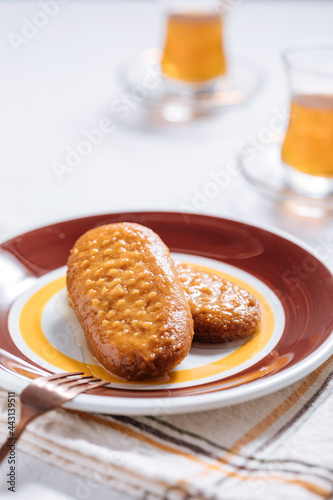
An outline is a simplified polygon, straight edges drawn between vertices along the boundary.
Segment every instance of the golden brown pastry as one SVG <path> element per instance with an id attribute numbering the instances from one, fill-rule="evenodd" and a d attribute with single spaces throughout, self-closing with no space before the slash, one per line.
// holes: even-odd
<path id="1" fill-rule="evenodd" d="M 89 231 L 79 238 L 72 249 L 68 260 L 67 289 L 70 302 L 82 326 L 91 349 L 98 361 L 108 370 L 116 375 L 129 380 L 136 380 L 160 376 L 177 366 L 189 352 L 193 336 L 193 321 L 186 298 L 167 247 L 153 231 L 140 225 L 131 223 L 119 223 L 98 227 Z"/>
<path id="2" fill-rule="evenodd" d="M 255 333 L 259 330 L 261 322 L 261 307 L 256 298 L 246 291 L 213 273 L 207 272 L 189 264 L 176 263 L 176 268 L 189 303 L 194 322 L 195 340 L 207 343 L 215 343 L 234 340 L 247 337 Z"/>

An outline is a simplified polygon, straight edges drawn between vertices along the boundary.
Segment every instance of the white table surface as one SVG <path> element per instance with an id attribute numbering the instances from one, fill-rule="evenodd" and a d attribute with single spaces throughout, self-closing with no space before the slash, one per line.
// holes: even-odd
<path id="1" fill-rule="evenodd" d="M 228 18 L 227 32 L 229 51 L 251 57 L 262 66 L 266 74 L 265 86 L 255 99 L 243 106 L 226 111 L 217 116 L 183 125 L 143 123 L 137 109 L 132 109 L 125 120 L 115 120 L 110 109 L 117 99 L 124 99 L 124 94 L 115 77 L 116 70 L 125 58 L 129 58 L 143 49 L 159 45 L 160 14 L 158 4 L 152 1 L 77 1 L 73 0 L 61 5 L 58 12 L 25 43 L 21 41 L 14 51 L 13 34 L 20 35 L 26 19 L 31 20 L 41 8 L 38 1 L 4 1 L 0 3 L 0 59 L 1 63 L 0 96 L 1 177 L 0 190 L 0 241 L 33 228 L 53 222 L 86 215 L 129 210 L 182 210 L 186 206 L 203 213 L 244 219 L 254 223 L 267 224 L 290 232 L 315 247 L 320 247 L 328 265 L 333 265 L 333 219 L 313 219 L 296 216 L 261 198 L 249 187 L 240 175 L 233 176 L 230 183 L 213 197 L 198 205 L 198 192 L 203 193 L 213 174 L 225 168 L 235 155 L 242 142 L 267 127 L 276 109 L 285 113 L 288 98 L 285 76 L 279 55 L 284 46 L 302 38 L 332 38 L 333 1 L 239 1 Z M 17 500 L 43 498 L 50 500 L 92 498 L 126 498 L 97 485 L 83 492 L 80 478 L 19 453 Z M 84 137 L 84 131 L 91 131 L 105 118 L 114 120 L 114 130 L 71 172 L 63 176 L 63 182 L 59 182 L 52 167 L 55 162 L 64 162 L 67 147 L 75 147 Z M 1 477 L 0 497 L 11 498 Z"/>

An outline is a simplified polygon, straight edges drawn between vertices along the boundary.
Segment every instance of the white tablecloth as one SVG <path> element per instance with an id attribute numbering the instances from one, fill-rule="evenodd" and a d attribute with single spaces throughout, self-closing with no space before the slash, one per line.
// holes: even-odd
<path id="1" fill-rule="evenodd" d="M 0 93 L 1 180 L 0 187 L 0 241 L 4 240 L 15 234 L 56 221 L 92 214 L 133 209 L 183 210 L 185 206 L 204 213 L 247 219 L 254 223 L 264 223 L 286 230 L 319 248 L 328 265 L 333 265 L 333 225 L 331 219 L 310 219 L 294 215 L 258 197 L 239 175 L 233 175 L 227 186 L 213 193 L 207 187 L 214 173 L 226 168 L 243 142 L 259 135 L 263 128 L 269 128 L 273 115 L 286 113 L 288 94 L 285 77 L 279 54 L 285 45 L 304 38 L 329 38 L 332 34 L 333 3 L 328 1 L 236 1 L 228 19 L 227 36 L 230 51 L 250 57 L 262 65 L 266 73 L 265 87 L 249 104 L 185 125 L 142 123 L 132 100 L 128 118 L 114 122 L 114 131 L 104 134 L 102 142 L 59 180 L 55 174 L 54 163 L 63 163 L 67 153 L 106 119 L 113 119 L 111 109 L 115 102 L 126 98 L 115 77 L 116 70 L 123 61 L 144 49 L 159 45 L 160 13 L 158 3 L 150 1 L 61 1 L 45 2 L 21 1 L 0 2 L 0 56 L 1 64 Z M 14 498 L 28 500 L 42 497 L 47 499 L 118 498 L 117 494 L 99 486 L 83 492 L 79 478 L 22 453 L 19 458 L 19 489 Z M 11 498 L 5 484 L 0 483 L 1 498 Z"/>

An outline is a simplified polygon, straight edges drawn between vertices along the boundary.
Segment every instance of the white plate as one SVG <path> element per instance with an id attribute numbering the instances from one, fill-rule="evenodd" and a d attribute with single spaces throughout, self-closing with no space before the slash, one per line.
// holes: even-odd
<path id="1" fill-rule="evenodd" d="M 198 215 L 147 212 L 135 214 L 114 214 L 78 220 L 78 227 L 70 221 L 31 232 L 4 244 L 0 259 L 0 263 L 7 266 L 9 277 L 14 277 L 20 289 L 9 311 L 8 328 L 3 337 L 0 346 L 15 355 L 19 354 L 44 369 L 54 372 L 86 370 L 111 381 L 110 389 L 103 389 L 102 395 L 97 394 L 81 395 L 65 406 L 81 410 L 115 414 L 158 414 L 187 412 L 205 410 L 246 401 L 280 389 L 308 374 L 328 358 L 333 351 L 332 318 L 325 304 L 333 292 L 332 274 L 313 254 L 303 247 L 277 234 L 239 222 Z M 243 344 L 233 345 L 204 345 L 195 342 L 187 358 L 163 380 L 131 383 L 112 377 L 96 362 L 85 345 L 83 332 L 67 302 L 65 290 L 65 266 L 57 267 L 50 256 L 50 272 L 40 271 L 46 253 L 57 244 L 55 260 L 66 262 L 68 251 L 79 234 L 97 224 L 126 220 L 139 222 L 155 229 L 172 249 L 174 259 L 196 264 L 214 270 L 253 293 L 261 303 L 263 314 L 263 326 L 260 333 Z M 0 380 L 3 387 L 20 392 L 29 382 L 14 369 L 0 370 Z M 293 265 L 310 260 L 317 271 L 298 283 L 292 273 Z M 32 264 L 27 263 L 27 256 L 36 267 L 35 274 L 43 274 L 38 278 L 31 278 Z M 36 246 L 37 250 L 31 252 L 30 242 L 44 241 L 44 247 Z M 8 294 L 12 288 L 9 282 L 2 290 Z M 311 311 L 312 322 L 305 317 L 304 311 Z M 301 311 L 298 318 L 293 317 L 295 309 Z M 22 249 L 17 254 L 18 238 Z M 58 241 L 60 228 L 64 236 Z M 27 265 L 30 272 L 23 273 Z M 321 286 L 324 279 L 327 289 Z M 13 268 L 8 267 L 8 257 Z M 318 327 L 322 335 L 318 339 Z"/>

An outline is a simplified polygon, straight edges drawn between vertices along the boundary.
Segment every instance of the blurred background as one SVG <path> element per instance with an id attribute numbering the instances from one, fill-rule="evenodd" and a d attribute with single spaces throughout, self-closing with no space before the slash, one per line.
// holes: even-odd
<path id="1" fill-rule="evenodd" d="M 320 0 L 235 0 L 230 3 L 225 26 L 225 41 L 227 50 L 245 57 L 259 67 L 263 77 L 262 84 L 252 99 L 243 104 L 224 109 L 218 113 L 185 123 L 150 120 L 143 116 L 140 102 L 121 85 L 120 68 L 142 51 L 163 45 L 163 24 L 160 2 L 143 0 L 51 0 L 39 1 L 4 1 L 0 2 L 1 118 L 0 122 L 1 150 L 0 233 L 2 241 L 15 234 L 56 221 L 97 213 L 142 209 L 199 212 L 246 219 L 256 223 L 267 223 L 287 230 L 310 241 L 325 228 L 330 228 L 331 220 L 319 221 L 287 213 L 275 204 L 258 196 L 233 166 L 237 153 L 246 143 L 258 148 L 273 120 L 282 129 L 286 126 L 289 102 L 287 82 L 280 55 L 285 46 L 301 39 L 314 38 L 328 38 L 332 36 L 333 2 Z M 225 177 L 220 171 L 227 172 L 227 182 L 218 183 L 217 178 Z"/>

